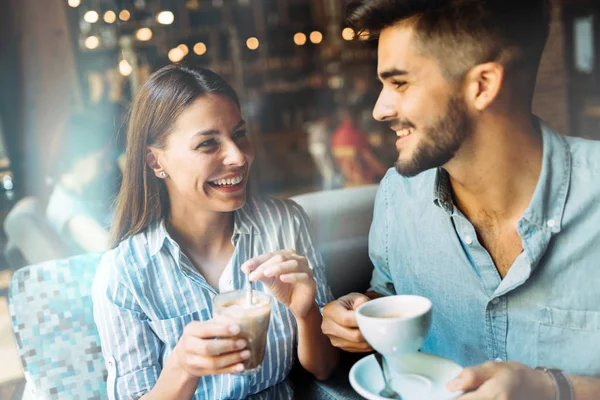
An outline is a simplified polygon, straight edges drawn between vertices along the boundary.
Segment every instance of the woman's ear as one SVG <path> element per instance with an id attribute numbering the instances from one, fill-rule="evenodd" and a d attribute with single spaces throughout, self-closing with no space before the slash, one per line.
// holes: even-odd
<path id="1" fill-rule="evenodd" d="M 146 163 L 153 171 L 155 175 L 160 178 L 165 178 L 166 174 L 160 162 L 160 155 L 158 150 L 154 148 L 148 147 L 146 153 L 145 159 Z"/>

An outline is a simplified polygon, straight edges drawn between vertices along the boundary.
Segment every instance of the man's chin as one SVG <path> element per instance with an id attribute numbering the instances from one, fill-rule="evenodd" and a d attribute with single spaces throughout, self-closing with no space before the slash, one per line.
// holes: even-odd
<path id="1" fill-rule="evenodd" d="M 399 157 L 395 164 L 395 168 L 397 172 L 401 175 L 405 177 L 413 177 L 429 169 L 428 167 L 424 167 L 421 163 L 417 162 L 413 159 L 407 160 Z"/>

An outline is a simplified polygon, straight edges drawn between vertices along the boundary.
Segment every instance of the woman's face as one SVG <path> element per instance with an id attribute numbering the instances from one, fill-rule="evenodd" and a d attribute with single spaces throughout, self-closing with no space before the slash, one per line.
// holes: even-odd
<path id="1" fill-rule="evenodd" d="M 227 96 L 215 94 L 200 96 L 178 117 L 167 139 L 165 149 L 150 148 L 151 153 L 148 163 L 158 177 L 163 170 L 167 175 L 165 181 L 168 191 L 172 209 L 179 206 L 193 210 L 200 208 L 205 210 L 227 212 L 242 208 L 246 201 L 246 185 L 254 155 L 253 147 L 246 133 L 246 125 L 235 102 Z"/>

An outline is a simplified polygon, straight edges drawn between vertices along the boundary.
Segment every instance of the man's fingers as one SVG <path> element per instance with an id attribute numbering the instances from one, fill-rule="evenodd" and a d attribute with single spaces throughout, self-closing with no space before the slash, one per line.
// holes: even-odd
<path id="1" fill-rule="evenodd" d="M 345 303 L 340 300 L 337 300 L 330 303 L 324 308 L 323 313 L 324 322 L 332 322 L 335 324 L 343 326 L 343 327 L 356 328 L 358 327 L 354 310 L 345 307 Z"/>
<path id="2" fill-rule="evenodd" d="M 367 342 L 363 342 L 359 343 L 351 342 L 345 340 L 334 336 L 329 337 L 329 338 L 332 345 L 345 351 L 355 353 L 361 353 L 373 351 L 371 347 Z"/>
<path id="3" fill-rule="evenodd" d="M 357 297 L 353 302 L 353 310 L 355 310 L 361 305 L 369 301 L 370 300 L 369 298 L 365 296 L 360 296 L 362 297 Z"/>
<path id="4" fill-rule="evenodd" d="M 349 328 L 335 323 L 329 320 L 324 320 L 322 324 L 322 330 L 324 334 L 330 337 L 336 337 L 352 343 L 361 343 L 366 341 L 358 328 Z"/>
<path id="5" fill-rule="evenodd" d="M 476 389 L 493 376 L 494 371 L 497 366 L 493 363 L 485 363 L 485 364 L 478 366 L 463 369 L 458 376 L 447 384 L 447 388 L 452 392 L 460 390 L 467 391 Z"/>
<path id="6" fill-rule="evenodd" d="M 200 339 L 195 337 L 191 337 L 184 343 L 186 353 L 201 356 L 218 356 L 233 352 L 240 351 L 247 346 L 247 341 L 243 339 Z"/>

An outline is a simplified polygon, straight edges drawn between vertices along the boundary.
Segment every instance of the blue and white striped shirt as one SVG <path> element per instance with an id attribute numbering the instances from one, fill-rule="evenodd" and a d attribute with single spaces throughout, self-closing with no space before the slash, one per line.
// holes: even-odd
<path id="1" fill-rule="evenodd" d="M 115 399 L 136 399 L 151 390 L 159 377 L 162 367 L 183 333 L 184 327 L 193 320 L 208 320 L 212 318 L 211 298 L 217 293 L 198 272 L 160 222 L 153 225 L 145 231 L 127 239 L 103 256 L 93 286 L 94 317 L 100 334 L 102 349 L 108 371 L 108 394 Z M 232 239 L 235 249 L 232 259 L 220 278 L 219 292 L 235 290 L 243 287 L 247 276 L 240 271 L 241 264 L 248 259 L 268 252 L 291 248 L 307 258 L 317 282 L 316 303 L 321 307 L 333 299 L 326 281 L 322 258 L 314 247 L 308 218 L 300 206 L 290 200 L 262 199 L 251 199 L 244 207 L 234 213 L 234 233 Z M 297 333 L 296 322 L 291 312 L 281 303 L 274 300 L 264 363 L 258 373 L 249 376 L 215 375 L 201 378 L 193 399 L 242 399 L 256 394 L 255 399 L 284 399 L 294 397 L 286 378 L 296 360 Z M 267 291 L 260 281 L 254 287 L 261 291 Z"/>

